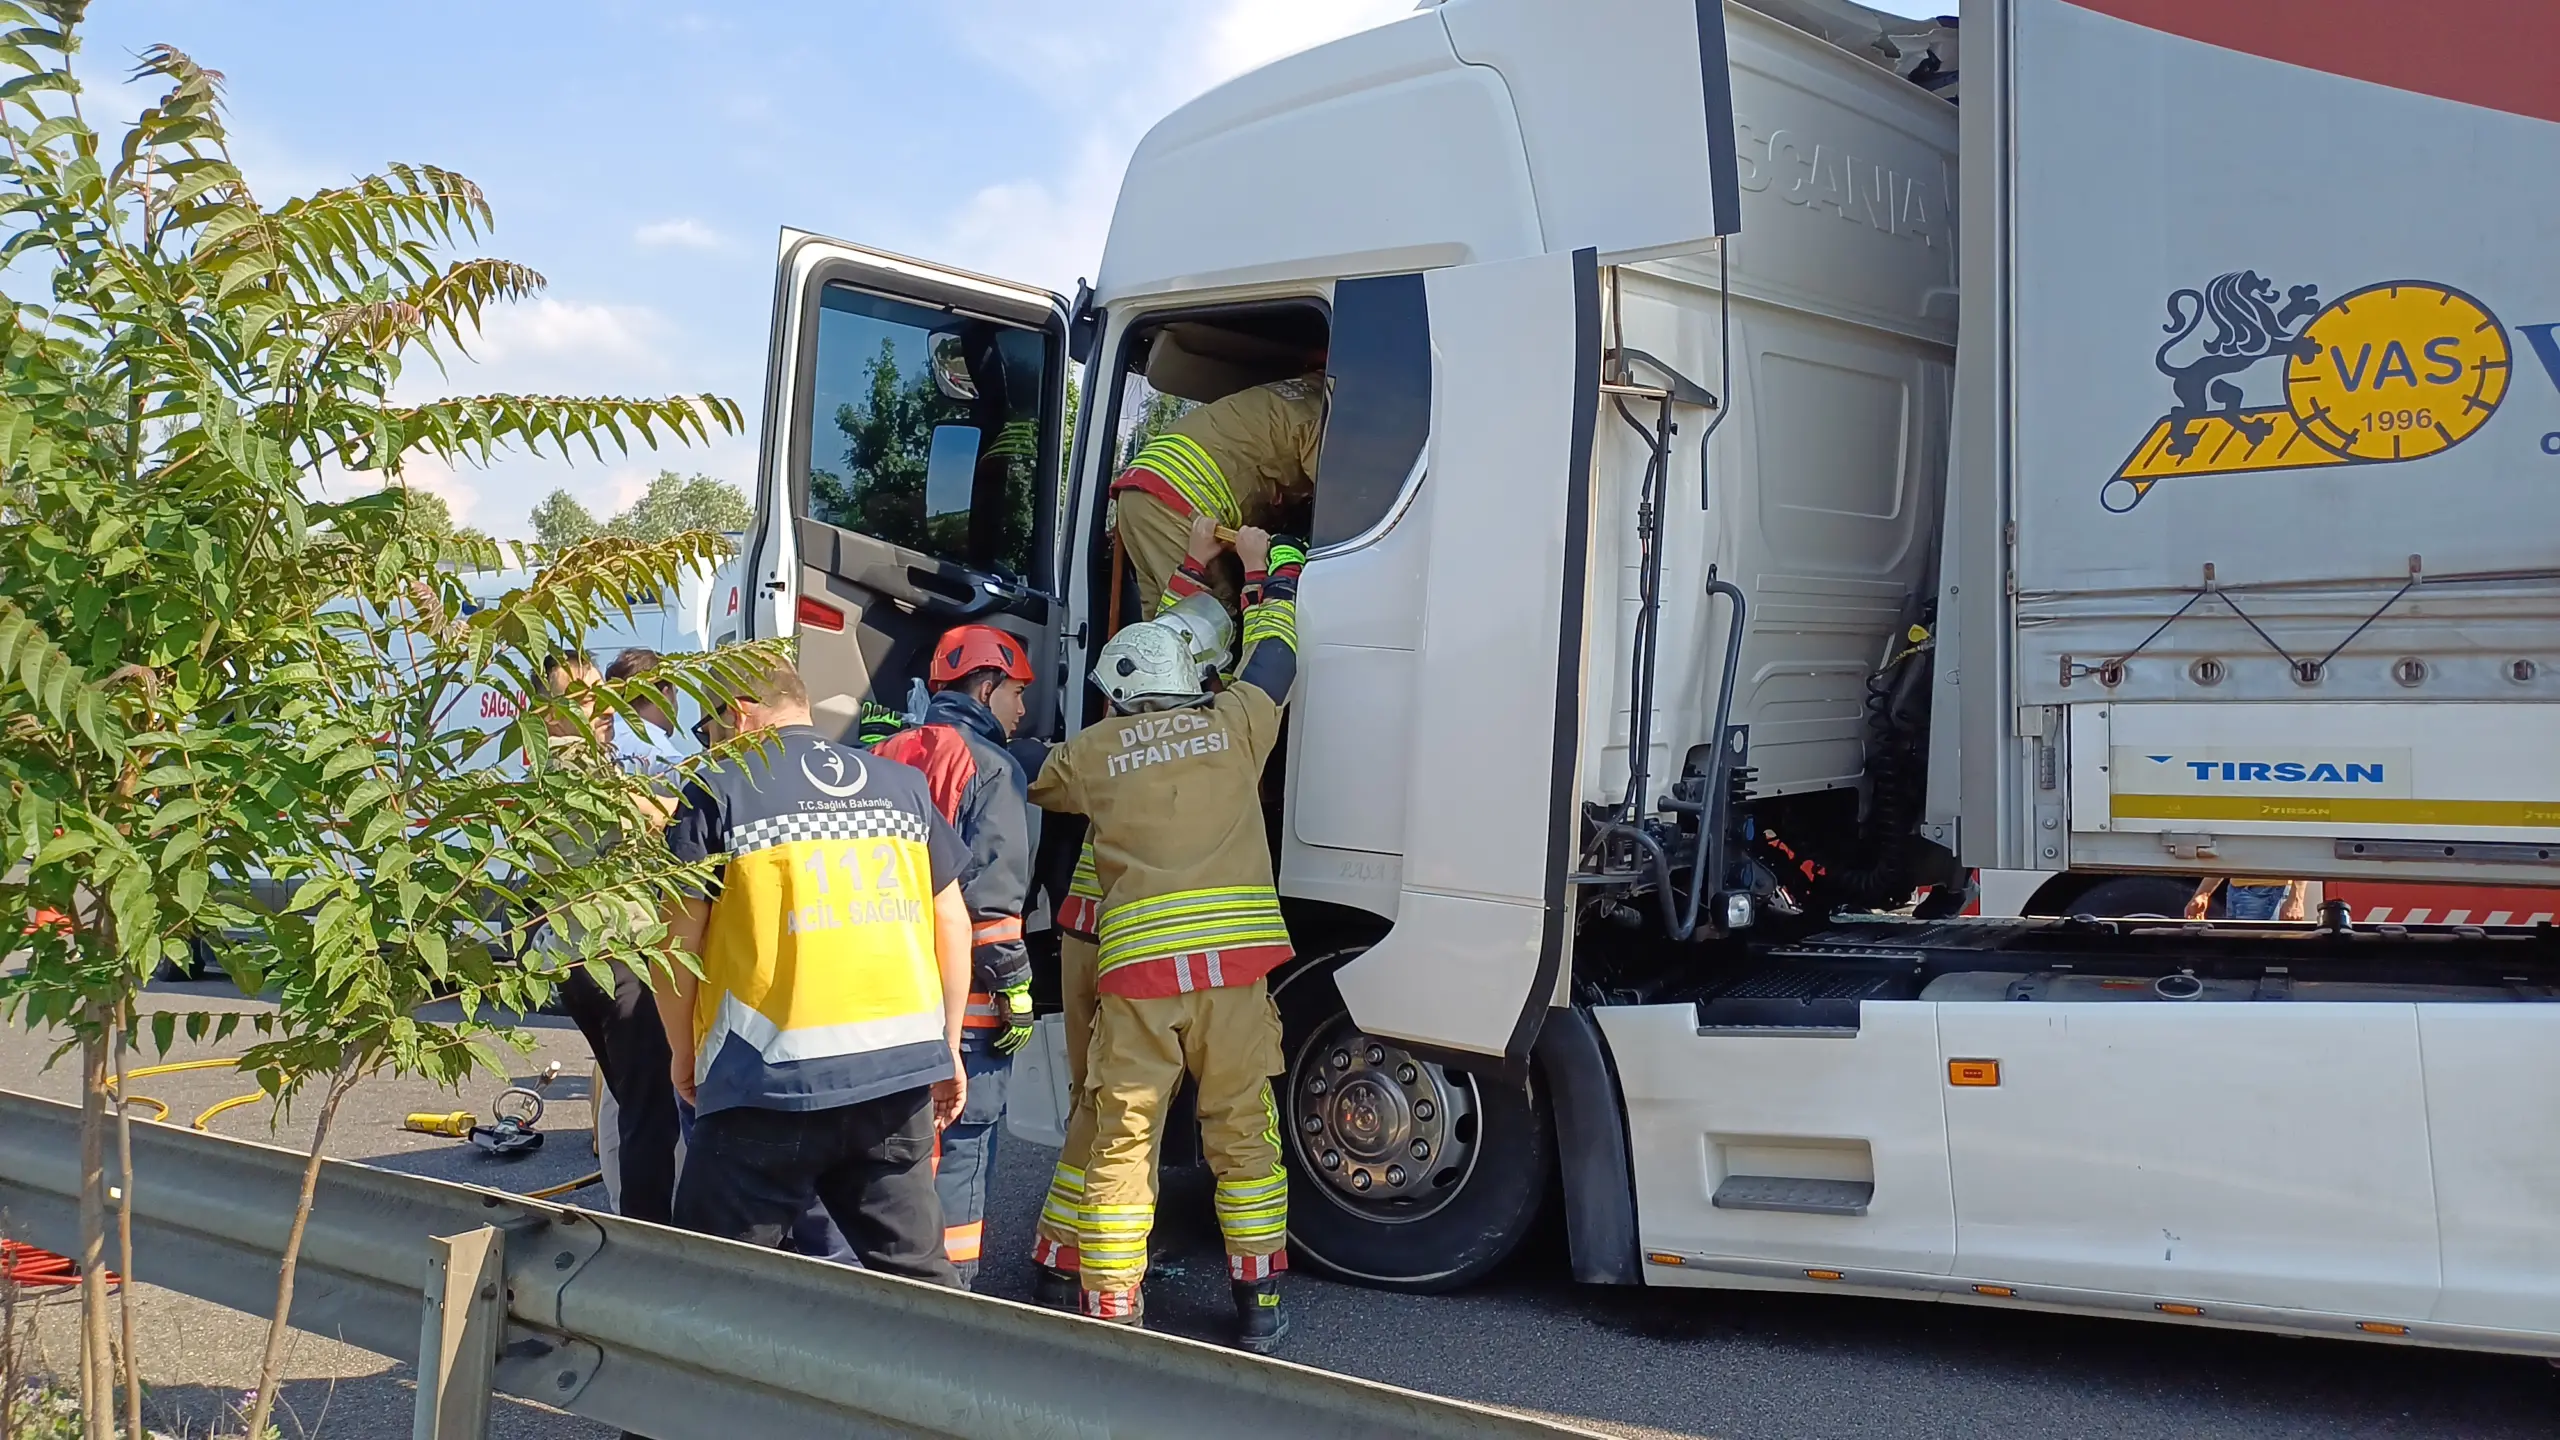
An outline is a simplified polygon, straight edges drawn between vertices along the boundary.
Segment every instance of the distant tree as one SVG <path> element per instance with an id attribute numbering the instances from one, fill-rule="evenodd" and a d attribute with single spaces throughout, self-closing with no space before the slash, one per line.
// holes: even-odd
<path id="1" fill-rule="evenodd" d="M 404 500 L 404 518 L 410 529 L 419 536 L 443 545 L 458 542 L 464 546 L 491 543 L 490 536 L 474 527 L 456 527 L 449 503 L 441 495 L 401 484 L 398 488 Z"/>
<path id="2" fill-rule="evenodd" d="M 680 476 L 672 470 L 661 470 L 642 497 L 601 527 L 604 534 L 643 541 L 660 540 L 691 531 L 738 532 L 745 530 L 753 520 L 753 509 L 739 488 L 708 475 Z"/>
<path id="3" fill-rule="evenodd" d="M 601 527 L 591 512 L 565 490 L 556 489 L 531 510 L 530 520 L 536 541 L 545 548 L 560 549 L 593 537 L 600 532 Z"/>

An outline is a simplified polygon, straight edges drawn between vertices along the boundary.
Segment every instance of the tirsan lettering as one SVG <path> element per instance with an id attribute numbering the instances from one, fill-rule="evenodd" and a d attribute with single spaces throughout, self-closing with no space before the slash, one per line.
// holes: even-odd
<path id="1" fill-rule="evenodd" d="M 2197 782 L 2272 783 L 2385 784 L 2385 767 L 2382 763 L 2337 765 L 2329 762 L 2307 763 L 2291 761 L 2184 761 Z"/>

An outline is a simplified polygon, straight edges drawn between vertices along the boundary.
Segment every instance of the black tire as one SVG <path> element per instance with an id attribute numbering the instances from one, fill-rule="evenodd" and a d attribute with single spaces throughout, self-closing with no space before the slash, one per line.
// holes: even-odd
<path id="1" fill-rule="evenodd" d="M 2157 876 L 2115 876 L 2097 881 L 2057 902 L 2040 893 L 2025 909 L 2027 915 L 2085 915 L 2103 918 L 2181 919 L 2196 887 L 2194 880 Z"/>
<path id="2" fill-rule="evenodd" d="M 1332 969 L 1347 957 L 1331 957 L 1282 978 L 1274 990 L 1283 1023 L 1286 1072 L 1275 1084 L 1290 1180 L 1289 1237 L 1293 1258 L 1334 1276 L 1378 1288 L 1413 1293 L 1445 1292 L 1474 1282 L 1502 1263 L 1533 1229 L 1547 1196 L 1554 1165 L 1553 1124 L 1541 1095 L 1510 1086 L 1497 1077 L 1434 1064 L 1421 1080 L 1454 1096 L 1462 1092 L 1469 1111 L 1451 1122 L 1450 1140 L 1465 1149 L 1465 1164 L 1445 1167 L 1455 1177 L 1417 1200 L 1356 1201 L 1347 1189 L 1327 1180 L 1308 1151 L 1301 1081 L 1354 1031 L 1332 979 Z M 1392 1066 L 1404 1057 L 1388 1042 L 1379 1042 Z"/>

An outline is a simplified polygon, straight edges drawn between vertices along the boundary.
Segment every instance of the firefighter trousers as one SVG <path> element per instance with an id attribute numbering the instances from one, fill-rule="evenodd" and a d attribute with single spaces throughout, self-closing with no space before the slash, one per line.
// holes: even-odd
<path id="1" fill-rule="evenodd" d="M 1212 988 L 1163 997 L 1100 996 L 1086 1079 L 1096 1116 L 1080 1229 L 1081 1286 L 1086 1313 L 1105 1316 L 1134 1314 L 1156 1205 L 1155 1153 L 1165 1112 L 1186 1073 L 1195 1079 L 1202 1146 L 1215 1179 L 1214 1206 L 1233 1280 L 1256 1281 L 1285 1268 L 1286 1190 L 1271 1077 L 1282 1069 L 1281 1027 L 1266 985 L 1258 979 L 1250 985 Z"/>
<path id="2" fill-rule="evenodd" d="M 1134 621 L 1152 617 L 1169 581 L 1184 560 L 1192 517 L 1145 490 L 1132 488 L 1119 491 L 1114 498 L 1116 530 L 1136 583 L 1140 609 L 1123 620 Z M 1213 564 L 1209 569 L 1211 590 L 1232 613 L 1239 606 L 1234 571 L 1226 564 Z"/>
<path id="3" fill-rule="evenodd" d="M 1080 1226 L 1089 1160 L 1095 1131 L 1095 1110 L 1087 1084 L 1087 1058 L 1095 1025 L 1097 941 L 1060 930 L 1060 988 L 1069 1081 L 1069 1114 L 1051 1183 L 1037 1226 L 1033 1254 L 1036 1263 L 1072 1273 L 1079 1269 Z"/>

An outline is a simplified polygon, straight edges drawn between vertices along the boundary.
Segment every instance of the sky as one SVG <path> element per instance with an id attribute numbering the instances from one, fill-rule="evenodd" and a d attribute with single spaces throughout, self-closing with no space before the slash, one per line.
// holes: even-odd
<path id="1" fill-rule="evenodd" d="M 455 168 L 483 186 L 498 217 L 480 252 L 528 263 L 550 280 L 541 298 L 491 313 L 470 360 L 404 374 L 403 399 L 455 393 L 724 394 L 746 412 L 747 429 L 704 446 L 595 460 L 509 458 L 485 469 L 413 460 L 408 479 L 445 496 L 459 521 L 504 537 L 529 535 L 527 511 L 556 487 L 604 515 L 630 503 L 660 467 L 750 482 L 779 229 L 793 226 L 1068 292 L 1096 267 L 1122 169 L 1154 120 L 1211 86 L 1268 60 L 1409 13 L 1414 0 L 734 0 L 714 5 L 660 0 L 410 0 L 96 0 L 84 29 L 83 82 L 110 93 L 142 48 L 165 41 L 227 76 L 234 154 L 267 204 L 405 161 Z M 1884 7 L 1918 14 L 1955 7 L 1916 0 Z M 130 85 L 119 92 L 129 112 L 149 97 Z"/>

